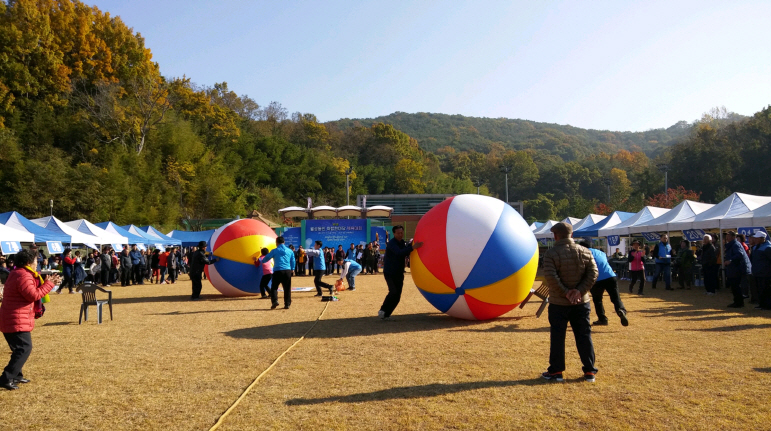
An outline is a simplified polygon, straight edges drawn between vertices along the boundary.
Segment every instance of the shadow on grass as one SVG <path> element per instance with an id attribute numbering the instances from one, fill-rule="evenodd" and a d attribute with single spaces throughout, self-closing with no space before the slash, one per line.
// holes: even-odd
<path id="1" fill-rule="evenodd" d="M 766 367 L 768 368 L 754 368 L 753 370 L 757 372 L 770 373 L 771 373 L 771 367 Z"/>
<path id="2" fill-rule="evenodd" d="M 192 311 L 186 312 L 176 311 L 164 313 L 152 313 L 147 315 L 166 316 L 184 315 L 199 314 L 215 313 L 234 312 L 258 312 L 273 311 L 265 307 L 265 309 L 233 310 L 210 310 Z"/>
<path id="3" fill-rule="evenodd" d="M 77 325 L 77 323 L 75 322 L 49 322 L 51 323 L 46 323 L 41 326 L 62 326 L 73 325 Z"/>
<path id="4" fill-rule="evenodd" d="M 528 332 L 550 332 L 550 328 L 549 326 L 533 328 L 521 328 L 520 325 L 514 324 L 508 325 L 498 325 L 488 328 L 469 328 L 452 330 L 451 332 L 468 332 L 491 333 L 505 333 Z"/>
<path id="5" fill-rule="evenodd" d="M 390 321 L 383 321 L 375 317 L 366 317 L 327 319 L 320 320 L 317 325 L 307 338 L 339 338 L 415 332 L 424 332 L 454 328 L 471 328 L 489 324 L 489 321 L 469 321 L 458 319 L 439 313 L 419 313 L 393 316 Z M 234 330 L 223 333 L 227 336 L 242 339 L 277 339 L 298 338 L 306 332 L 312 323 L 307 321 L 275 324 Z M 496 321 L 519 320 L 524 317 L 517 316 L 508 318 L 500 318 Z"/>
<path id="6" fill-rule="evenodd" d="M 760 329 L 764 329 L 771 328 L 771 324 L 745 324 L 743 325 L 723 326 L 719 327 L 709 328 L 687 329 L 676 329 L 679 331 L 691 331 L 714 332 L 730 332 L 747 330 Z"/>
<path id="7" fill-rule="evenodd" d="M 433 397 L 479 389 L 519 386 L 533 386 L 548 383 L 542 380 L 534 378 L 532 379 L 501 381 L 484 381 L 448 384 L 437 383 L 425 385 L 398 387 L 376 391 L 340 396 L 335 396 L 320 398 L 297 398 L 288 400 L 284 403 L 290 406 L 311 405 L 336 402 L 345 403 L 354 403 L 400 399 L 409 399 Z"/>
<path id="8" fill-rule="evenodd" d="M 153 303 L 180 302 L 191 302 L 190 297 L 190 293 L 180 295 L 137 297 L 122 297 L 116 296 L 116 291 L 113 291 L 113 304 L 130 304 Z M 206 302 L 234 301 L 259 299 L 259 297 L 250 296 L 248 297 L 227 297 L 219 295 L 201 295 L 201 301 Z M 117 291 L 118 294 L 122 293 L 121 291 Z M 98 299 L 102 299 L 100 296 Z"/>

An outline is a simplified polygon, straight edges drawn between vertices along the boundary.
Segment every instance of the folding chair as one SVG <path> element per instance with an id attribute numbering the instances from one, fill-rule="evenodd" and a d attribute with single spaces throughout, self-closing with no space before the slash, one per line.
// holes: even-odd
<path id="1" fill-rule="evenodd" d="M 541 277 L 536 277 L 536 282 L 540 282 L 540 286 L 531 289 L 530 292 L 520 305 L 519 308 L 522 309 L 534 295 L 539 298 L 543 301 L 536 313 L 536 317 L 539 318 L 545 309 L 548 304 L 549 289 L 547 284 L 545 282 Z"/>
<path id="2" fill-rule="evenodd" d="M 98 324 L 102 324 L 103 306 L 104 304 L 108 304 L 110 312 L 110 317 L 113 321 L 112 306 L 112 293 L 110 290 L 106 290 L 93 283 L 84 283 L 81 288 L 82 292 L 82 303 L 79 318 L 79 324 L 81 324 L 84 316 L 86 321 L 88 320 L 88 307 L 93 305 L 97 307 L 97 316 Z M 96 293 L 97 290 L 108 294 L 108 300 L 96 300 Z"/>

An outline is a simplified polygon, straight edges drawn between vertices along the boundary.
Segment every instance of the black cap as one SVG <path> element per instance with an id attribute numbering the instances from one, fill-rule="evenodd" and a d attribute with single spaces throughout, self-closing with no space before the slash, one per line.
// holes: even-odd
<path id="1" fill-rule="evenodd" d="M 207 242 L 205 241 L 201 241 L 198 243 L 198 247 L 201 248 L 206 248 L 207 244 Z"/>

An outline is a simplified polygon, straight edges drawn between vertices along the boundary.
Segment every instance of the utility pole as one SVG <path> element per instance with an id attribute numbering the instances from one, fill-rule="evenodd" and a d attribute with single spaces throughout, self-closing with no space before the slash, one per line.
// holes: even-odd
<path id="1" fill-rule="evenodd" d="M 668 188 L 668 175 L 669 165 L 665 163 L 659 163 L 661 164 L 657 164 L 657 168 L 661 171 L 665 173 L 665 183 L 664 192 L 667 204 L 669 203 Z"/>
<path id="2" fill-rule="evenodd" d="M 350 200 L 349 196 L 350 188 L 349 180 L 350 174 L 353 172 L 351 167 L 350 169 L 350 167 L 345 170 L 346 178 L 346 193 L 347 205 L 350 205 Z"/>
<path id="3" fill-rule="evenodd" d="M 50 214 L 52 217 L 53 213 L 52 215 L 53 209 L 53 202 L 55 201 L 51 200 L 50 201 Z"/>
<path id="4" fill-rule="evenodd" d="M 611 198 L 610 187 L 612 183 L 611 179 L 609 178 L 605 178 L 603 181 L 603 185 L 604 183 L 607 187 L 608 200 L 607 201 L 608 205 L 610 205 Z"/>
<path id="5" fill-rule="evenodd" d="M 501 171 L 505 173 L 505 193 L 506 203 L 508 206 L 509 200 L 508 179 L 508 173 L 512 171 L 512 166 L 508 165 L 501 165 L 500 167 Z"/>
<path id="6" fill-rule="evenodd" d="M 477 193 L 479 196 L 480 192 L 480 188 L 484 183 L 484 181 L 482 179 L 478 178 L 474 180 L 474 184 L 477 188 Z"/>

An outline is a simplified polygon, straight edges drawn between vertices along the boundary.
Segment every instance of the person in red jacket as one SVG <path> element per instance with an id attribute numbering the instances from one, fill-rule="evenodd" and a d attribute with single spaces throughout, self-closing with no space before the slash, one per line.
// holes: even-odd
<path id="1" fill-rule="evenodd" d="M 0 330 L 3 334 L 11 350 L 11 357 L 0 378 L 0 387 L 9 390 L 19 389 L 16 384 L 30 382 L 22 375 L 22 369 L 30 355 L 32 347 L 31 331 L 34 327 L 34 303 L 42 299 L 55 285 L 61 283 L 60 275 L 53 275 L 44 282 L 41 276 L 35 271 L 37 255 L 27 250 L 22 250 L 15 256 L 16 269 L 11 272 L 6 281 L 3 300 L 0 304 Z"/>

